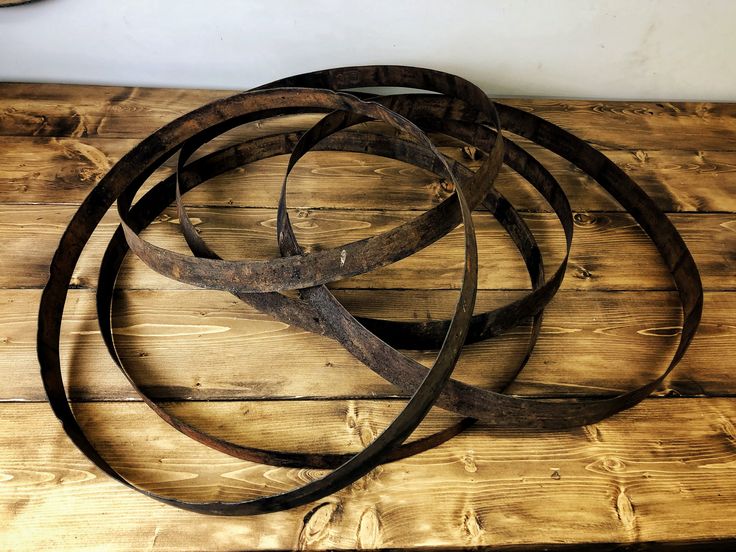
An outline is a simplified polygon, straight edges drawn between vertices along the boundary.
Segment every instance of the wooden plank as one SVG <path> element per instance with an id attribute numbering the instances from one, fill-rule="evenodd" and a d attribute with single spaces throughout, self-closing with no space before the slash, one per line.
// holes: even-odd
<path id="1" fill-rule="evenodd" d="M 576 224 L 574 243 L 563 289 L 672 289 L 671 280 L 651 242 L 629 216 L 622 213 L 580 213 L 575 216 Z M 41 205 L 24 207 L 0 206 L 0 241 L 3 245 L 3 257 L 16 270 L 0 273 L 0 288 L 42 287 L 47 279 L 48 265 L 64 228 L 75 211 L 74 207 Z M 456 230 L 435 244 L 402 261 L 368 274 L 335 283 L 339 288 L 408 288 L 441 289 L 456 288 L 460 280 L 463 260 L 462 232 Z M 275 209 L 192 208 L 190 212 L 202 234 L 225 258 L 255 258 L 269 258 L 279 256 L 274 235 Z M 692 214 L 673 214 L 671 219 L 682 233 L 699 266 L 705 287 L 710 290 L 733 289 L 736 269 L 736 221 L 731 214 L 696 215 Z M 385 231 L 417 215 L 411 212 L 293 210 L 292 215 L 299 240 L 310 250 L 333 247 Z M 479 289 L 525 289 L 530 285 L 517 251 L 501 227 L 489 215 L 478 213 L 475 217 L 480 260 Z M 556 268 L 564 252 L 564 237 L 555 216 L 544 213 L 528 213 L 525 217 L 540 243 L 550 272 Z M 101 254 L 118 221 L 116 211 L 107 216 L 82 257 L 73 284 L 84 287 L 95 285 Z M 120 286 L 124 288 L 181 288 L 186 287 L 154 273 L 132 257 L 121 275 Z M 170 210 L 157 224 L 152 225 L 146 235 L 153 243 L 188 254 L 174 211 Z"/>
<path id="2" fill-rule="evenodd" d="M 430 208 L 448 195 L 436 177 L 399 162 L 373 156 L 342 153 L 315 152 L 306 156 L 292 173 L 289 199 L 292 205 L 304 208 L 321 208 L 409 210 Z M 0 203 L 63 203 L 78 204 L 117 160 L 138 142 L 132 139 L 14 137 L 0 137 L 0 148 L 4 153 L 0 161 Z M 664 211 L 736 211 L 736 155 L 731 152 L 694 150 L 605 150 L 607 154 L 649 192 Z M 286 157 L 252 164 L 244 170 L 233 171 L 213 180 L 187 197 L 190 205 L 205 205 L 271 207 L 277 205 L 280 183 L 285 169 Z M 564 188 L 575 210 L 622 210 L 596 183 L 557 156 L 535 146 L 526 147 L 548 167 Z M 516 173 L 504 167 L 497 185 L 520 210 L 549 211 L 549 207 Z M 454 158 L 462 159 L 459 147 L 446 147 L 441 150 Z M 171 173 L 170 163 L 152 179 L 156 181 Z"/>
<path id="3" fill-rule="evenodd" d="M 317 503 L 286 512 L 247 518 L 217 518 L 187 513 L 157 503 L 122 487 L 96 470 L 72 447 L 45 404 L 0 405 L 0 489 L 0 545 L 13 550 L 167 549 L 182 548 L 204 550 L 263 549 L 273 550 L 390 547 L 446 548 L 464 546 L 548 546 L 580 543 L 683 543 L 735 537 L 733 521 L 736 516 L 736 405 L 732 399 L 692 399 L 684 400 L 649 400 L 632 410 L 585 429 L 553 432 L 510 432 L 477 427 L 435 450 L 376 470 L 350 487 Z M 96 403 L 74 405 L 82 423 L 110 462 L 131 479 L 154 491 L 195 500 L 252 497 L 285 490 L 319 476 L 318 471 L 270 468 L 234 460 L 182 437 L 137 403 Z M 400 409 L 400 402 L 342 402 L 292 403 L 189 403 L 175 406 L 201 426 L 226 434 L 238 442 L 290 448 L 304 444 L 349 451 L 373 435 Z M 441 428 L 448 418 L 440 412 L 425 421 L 425 429 Z M 33 438 L 17 439 L 18 426 Z"/>
<path id="4" fill-rule="evenodd" d="M 103 87 L 80 85 L 10 84 L 0 85 L 0 134 L 30 136 L 97 136 L 141 138 L 175 118 L 209 101 L 229 95 L 229 91 Z M 736 104 L 701 102 L 681 102 L 667 103 L 529 99 L 501 99 L 500 101 L 535 113 L 601 146 L 618 149 L 674 149 L 733 150 L 736 139 Z"/>
<path id="5" fill-rule="evenodd" d="M 409 209 L 436 204 L 450 194 L 441 187 L 438 179 L 429 173 L 402 163 L 369 155 L 358 156 L 353 154 L 320 152 L 308 155 L 298 164 L 292 180 L 294 206 L 313 205 L 320 207 L 375 208 L 381 198 L 391 210 L 407 202 Z M 135 145 L 136 140 L 86 140 L 46 138 L 23 139 L 0 137 L 0 146 L 6 145 L 8 154 L 0 164 L 0 203 L 80 203 L 97 182 L 122 155 Z M 258 162 L 215 179 L 186 197 L 193 205 L 252 206 L 276 207 L 278 201 L 278 192 L 288 158 L 282 157 Z M 171 173 L 171 161 L 152 180 L 157 181 Z"/>
<path id="6" fill-rule="evenodd" d="M 398 391 L 353 358 L 332 340 L 283 325 L 257 312 L 224 293 L 203 291 L 130 291 L 121 294 L 115 306 L 116 341 L 122 358 L 135 379 L 158 398 L 206 400 L 248 398 L 397 396 Z M 616 393 L 633 388 L 662 371 L 674 352 L 681 319 L 675 292 L 562 292 L 548 308 L 541 338 L 530 362 L 511 391 L 518 394 L 587 396 Z M 700 331 L 682 362 L 659 394 L 673 395 L 735 395 L 736 344 L 733 314 L 736 310 L 736 292 L 708 292 Z M 136 399 L 134 392 L 109 358 L 98 333 L 92 290 L 71 290 L 61 346 L 65 383 L 75 399 L 97 400 Z M 0 370 L 8 376 L 0 391 L 0 400 L 44 400 L 35 354 L 37 290 L 7 290 L 0 292 Z M 355 314 L 395 319 L 420 319 L 447 316 L 457 298 L 454 291 L 416 291 L 342 290 L 336 296 Z M 466 347 L 455 372 L 458 379 L 487 388 L 502 380 L 523 356 L 528 333 L 524 326 L 499 338 Z M 493 308 L 518 297 L 519 292 L 480 292 L 477 308 Z M 405 353 L 429 366 L 435 353 L 414 351 Z"/>
<path id="7" fill-rule="evenodd" d="M 6 83 L 0 86 L 0 113 L 2 113 L 0 131 L 4 135 L 79 136 L 106 136 L 141 138 L 180 115 L 214 99 L 232 94 L 225 91 L 206 91 L 171 89 L 158 89 L 79 85 Z"/>
<path id="8" fill-rule="evenodd" d="M 692 149 L 697 148 L 732 151 L 736 141 L 736 104 L 705 102 L 625 102 L 592 100 L 524 99 L 500 99 L 499 101 L 533 113 L 568 130 L 599 147 L 622 149 L 640 148 L 649 149 Z"/>
<path id="9" fill-rule="evenodd" d="M 712 539 L 736 539 L 732 521 L 736 516 L 736 404 L 734 400 L 736 281 L 736 104 L 509 100 L 593 142 L 646 189 L 670 215 L 696 257 L 707 290 L 702 327 L 679 368 L 654 397 L 634 409 L 588 428 L 557 432 L 503 431 L 480 427 L 431 452 L 375 471 L 340 493 L 294 511 L 246 519 L 220 519 L 187 514 L 129 492 L 94 470 L 63 435 L 44 400 L 35 355 L 36 307 L 59 236 L 76 207 L 108 168 L 145 135 L 181 114 L 230 92 L 56 85 L 0 84 L 0 255 L 8 269 L 0 273 L 0 368 L 6 376 L 0 399 L 0 549 L 270 549 L 509 547 L 523 549 L 594 543 L 681 545 Z M 197 290 L 170 282 L 131 259 L 122 273 L 114 318 L 117 342 L 133 375 L 157 397 L 175 402 L 166 405 L 191 423 L 242 443 L 288 450 L 355 451 L 369 442 L 404 404 L 399 391 L 362 366 L 331 340 L 276 323 L 224 293 Z M 512 392 L 537 396 L 599 396 L 633 387 L 664 368 L 674 350 L 681 320 L 671 283 L 654 249 L 640 230 L 598 186 L 549 152 L 528 146 L 560 180 L 577 212 L 575 243 L 564 288 L 548 310 L 538 348 Z M 116 225 L 117 213 L 109 213 L 84 255 L 71 290 L 62 340 L 63 375 L 74 399 L 94 401 L 72 405 L 110 461 L 128 477 L 156 491 L 194 499 L 229 499 L 281 491 L 320 475 L 318 471 L 269 468 L 236 461 L 183 438 L 143 407 L 105 353 L 94 321 L 94 288 L 101 250 Z M 399 163 L 368 156 L 316 153 L 302 160 L 292 180 L 289 201 L 300 239 L 311 251 L 366 237 L 404 222 L 448 195 L 436 177 Z M 261 162 L 212 181 L 187 197 L 198 230 L 227 258 L 277 256 L 272 223 L 284 158 Z M 447 315 L 455 302 L 463 254 L 458 232 L 397 265 L 334 285 L 338 298 L 355 314 L 417 320 Z M 481 266 L 478 308 L 491 308 L 518 297 L 529 284 L 517 253 L 497 224 L 477 214 Z M 528 328 L 524 326 L 497 340 L 467 347 L 455 375 L 469 383 L 492 386 L 523 354 Z M 562 231 L 540 198 L 505 169 L 498 185 L 519 208 L 540 240 L 551 271 L 562 255 Z M 309 125 L 316 117 L 279 118 L 236 130 L 212 146 Z M 185 252 L 175 215 L 169 210 L 146 234 L 154 243 Z M 439 429 L 456 417 L 436 408 L 416 435 Z M 444 153 L 461 159 L 458 145 L 440 138 Z M 409 355 L 428 365 L 434 354 L 416 350 Z M 171 174 L 170 162 L 155 177 Z"/>

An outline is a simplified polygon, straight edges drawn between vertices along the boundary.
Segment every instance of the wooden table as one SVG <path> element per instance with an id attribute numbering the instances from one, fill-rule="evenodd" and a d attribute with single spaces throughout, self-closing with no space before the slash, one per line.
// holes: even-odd
<path id="1" fill-rule="evenodd" d="M 60 233 L 85 195 L 116 160 L 147 134 L 178 115 L 228 92 L 30 84 L 0 85 L 0 365 L 4 376 L 0 394 L 0 548 L 19 550 L 154 549 L 429 548 L 636 543 L 679 544 L 736 538 L 736 271 L 736 104 L 512 100 L 596 144 L 652 194 L 682 233 L 700 267 L 706 292 L 703 324 L 686 357 L 663 389 L 638 407 L 593 426 L 565 431 L 509 431 L 479 426 L 430 452 L 379 468 L 340 493 L 303 508 L 251 518 L 210 518 L 164 506 L 122 487 L 99 472 L 68 441 L 44 400 L 35 353 L 37 304 Z M 223 293 L 193 289 L 165 280 L 130 258 L 120 279 L 114 320 L 123 357 L 138 381 L 174 411 L 201 427 L 244 444 L 296 450 L 355 451 L 374 437 L 404 403 L 398 391 L 358 363 L 332 341 L 276 323 Z M 672 354 L 681 321 L 670 279 L 645 235 L 597 185 L 551 154 L 530 147 L 561 181 L 576 212 L 575 241 L 564 287 L 548 310 L 537 351 L 511 391 L 534 396 L 589 396 L 610 394 L 633 386 L 664 367 Z M 62 342 L 65 379 L 81 422 L 108 459 L 128 477 L 154 491 L 194 499 L 233 499 L 282 491 L 319 475 L 315 470 L 277 469 L 235 460 L 183 438 L 141 404 L 104 351 L 94 317 L 93 301 L 99 255 L 116 224 L 116 213 L 110 213 L 83 256 L 71 290 Z M 289 197 L 301 240 L 312 248 L 332 246 L 377 233 L 437 203 L 449 193 L 433 176 L 393 161 L 354 154 L 312 153 L 298 165 Z M 229 173 L 191 193 L 188 202 L 202 235 L 231 258 L 276 256 L 274 229 L 278 184 L 286 161 L 280 157 Z M 426 250 L 391 267 L 335 285 L 337 296 L 355 313 L 419 320 L 449 312 L 455 299 L 463 257 L 461 236 L 456 232 Z M 515 248 L 493 219 L 480 213 L 476 216 L 481 260 L 479 306 L 496 305 L 517 296 L 530 286 Z M 525 327 L 499 339 L 467 347 L 456 373 L 464 381 L 490 386 L 524 354 Z M 519 206 L 541 243 L 549 269 L 563 256 L 563 234 L 551 212 L 512 172 L 504 170 L 498 186 Z M 186 252 L 171 210 L 146 233 L 156 243 Z M 308 123 L 308 117 L 266 123 L 240 133 L 251 135 Z M 434 410 L 417 433 L 437 430 L 456 416 Z M 414 357 L 430 363 L 432 352 L 411 352 Z M 442 151 L 461 157 L 459 146 L 447 144 Z M 170 162 L 157 176 L 171 173 Z"/>

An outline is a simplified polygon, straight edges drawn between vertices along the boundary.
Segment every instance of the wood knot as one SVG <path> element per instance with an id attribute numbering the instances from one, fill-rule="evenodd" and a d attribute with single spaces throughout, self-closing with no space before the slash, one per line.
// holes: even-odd
<path id="1" fill-rule="evenodd" d="M 697 116 L 701 118 L 706 119 L 709 117 L 711 111 L 710 106 L 709 104 L 701 104 L 696 108 L 695 112 Z"/>
<path id="2" fill-rule="evenodd" d="M 598 223 L 599 219 L 597 215 L 589 213 L 579 212 L 573 215 L 573 219 L 576 226 L 585 227 L 594 225 Z"/>
<path id="3" fill-rule="evenodd" d="M 366 447 L 372 443 L 375 438 L 375 433 L 369 424 L 365 423 L 360 425 L 358 429 L 358 433 L 362 446 Z"/>
<path id="4" fill-rule="evenodd" d="M 461 151 L 464 158 L 474 161 L 480 160 L 482 156 L 481 152 L 476 147 L 472 146 L 464 146 Z"/>
<path id="5" fill-rule="evenodd" d="M 474 456 L 474 451 L 471 450 L 461 457 L 461 461 L 463 464 L 465 470 L 470 473 L 475 473 L 478 469 Z"/>
<path id="6" fill-rule="evenodd" d="M 551 476 L 550 474 L 551 479 L 555 480 L 559 480 L 561 479 L 560 468 L 550 468 L 551 472 Z"/>
<path id="7" fill-rule="evenodd" d="M 348 405 L 346 416 L 346 424 L 352 434 L 356 434 L 360 442 L 363 447 L 368 446 L 375 439 L 376 433 L 368 420 L 361 420 L 357 406 L 353 400 Z"/>
<path id="8" fill-rule="evenodd" d="M 614 456 L 603 456 L 603 457 L 586 466 L 586 469 L 595 473 L 604 474 L 608 474 L 613 473 L 618 474 L 623 473 L 628 469 L 624 461 Z"/>
<path id="9" fill-rule="evenodd" d="M 637 334 L 648 336 L 659 337 L 675 337 L 681 334 L 682 330 L 682 326 L 666 326 L 662 327 L 648 328 L 637 330 Z"/>
<path id="10" fill-rule="evenodd" d="M 464 513 L 463 520 L 463 529 L 467 537 L 472 541 L 479 541 L 485 533 L 485 530 L 481 521 L 474 510 L 469 510 Z"/>
<path id="11" fill-rule="evenodd" d="M 82 288 L 86 286 L 86 281 L 83 277 L 75 276 L 70 280 L 69 288 L 73 289 L 77 289 Z"/>
<path id="12" fill-rule="evenodd" d="M 298 548 L 303 549 L 312 544 L 318 542 L 328 536 L 331 523 L 340 510 L 340 505 L 336 502 L 323 502 L 307 512 L 303 519 L 303 526 L 299 534 L 298 541 Z"/>
<path id="13" fill-rule="evenodd" d="M 583 430 L 586 436 L 590 441 L 595 442 L 599 442 L 603 440 L 602 435 L 599 429 L 595 424 L 583 426 Z"/>
<path id="14" fill-rule="evenodd" d="M 574 266 L 574 277 L 584 280 L 592 279 L 593 275 L 589 270 L 584 267 L 580 266 Z"/>
<path id="15" fill-rule="evenodd" d="M 625 493 L 623 489 L 621 489 L 616 500 L 616 512 L 619 519 L 623 526 L 629 531 L 633 531 L 636 527 L 635 510 L 634 506 L 629 497 Z"/>
<path id="16" fill-rule="evenodd" d="M 731 443 L 736 444 L 736 428 L 733 423 L 728 417 L 722 416 L 720 420 L 720 428 L 722 432 Z"/>
<path id="17" fill-rule="evenodd" d="M 455 191 L 455 187 L 453 182 L 445 179 L 441 179 L 439 183 L 442 190 L 447 193 L 452 193 Z"/>
<path id="18" fill-rule="evenodd" d="M 355 429 L 357 425 L 358 421 L 358 414 L 357 407 L 354 402 L 355 401 L 350 401 L 347 408 L 346 417 L 346 424 L 349 429 Z"/>
<path id="19" fill-rule="evenodd" d="M 600 464 L 606 471 L 614 473 L 620 473 L 626 471 L 626 465 L 624 461 L 619 458 L 612 456 L 607 456 L 602 459 Z"/>
<path id="20" fill-rule="evenodd" d="M 641 163 L 645 163 L 648 161 L 649 157 L 647 153 L 641 150 L 637 150 L 634 155 L 635 155 L 636 159 L 640 161 Z"/>
<path id="21" fill-rule="evenodd" d="M 361 516 L 358 525 L 356 540 L 357 548 L 362 549 L 371 549 L 380 548 L 382 543 L 381 534 L 382 525 L 377 512 L 372 508 L 368 508 Z"/>

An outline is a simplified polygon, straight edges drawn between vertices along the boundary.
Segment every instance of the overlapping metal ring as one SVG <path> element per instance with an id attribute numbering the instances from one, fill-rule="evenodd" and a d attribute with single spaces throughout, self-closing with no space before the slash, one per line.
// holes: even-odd
<path id="1" fill-rule="evenodd" d="M 286 509 L 317 500 L 350 484 L 381 463 L 397 460 L 441 443 L 478 420 L 497 426 L 521 428 L 562 428 L 591 424 L 639 402 L 660 384 L 684 354 L 700 322 L 703 296 L 698 270 L 682 238 L 649 196 L 602 153 L 560 128 L 529 113 L 490 101 L 480 89 L 462 78 L 438 71 L 400 66 L 367 66 L 325 70 L 291 77 L 203 106 L 151 134 L 117 163 L 85 199 L 62 236 L 40 304 L 38 350 L 42 378 L 51 406 L 70 439 L 100 469 L 125 485 L 162 502 L 204 514 L 247 515 Z M 115 349 L 110 317 L 115 279 L 129 249 L 157 273 L 199 287 L 229 291 L 243 301 L 282 322 L 331 337 L 378 374 L 411 395 L 404 409 L 374 441 L 356 455 L 294 453 L 245 447 L 205 434 L 154 403 L 128 374 Z M 528 319 L 533 320 L 527 354 L 513 375 L 521 370 L 540 332 L 543 309 L 558 289 L 566 270 L 567 254 L 551 278 L 546 279 L 537 242 L 521 217 L 492 184 L 503 162 L 534 186 L 554 210 L 565 232 L 568 254 L 574 226 L 568 201 L 555 179 L 536 159 L 501 133 L 523 136 L 566 159 L 593 178 L 626 209 L 653 241 L 671 274 L 682 304 L 683 326 L 673 359 L 660 376 L 627 393 L 597 400 L 546 400 L 518 397 L 476 387 L 450 378 L 464 344 L 493 337 Z M 59 342 L 63 312 L 70 280 L 82 250 L 105 213 L 116 201 L 121 223 L 103 255 L 97 291 L 98 321 L 108 350 L 145 402 L 170 424 L 194 439 L 239 458 L 280 466 L 332 468 L 327 476 L 281 494 L 236 502 L 193 502 L 157 495 L 123 478 L 88 440 L 69 406 L 61 375 Z M 287 213 L 287 179 L 294 165 L 309 150 L 336 150 L 385 156 L 431 171 L 454 185 L 455 193 L 429 211 L 384 233 L 332 249 L 305 253 L 298 243 Z M 181 197 L 209 178 L 254 161 L 283 154 L 290 155 L 282 186 L 277 219 L 277 238 L 282 257 L 270 260 L 222 260 L 194 230 Z M 325 285 L 393 263 L 428 246 L 462 224 L 465 242 L 465 261 L 458 301 L 451 319 L 417 323 L 352 317 Z M 496 310 L 473 314 L 477 283 L 477 251 L 471 211 L 481 206 L 500 221 L 524 258 L 534 288 L 525 296 Z M 212 139 L 240 125 L 273 117 L 303 113 L 325 113 L 324 117 L 306 132 L 276 134 L 247 141 L 190 161 L 193 154 Z M 193 255 L 183 255 L 149 244 L 138 234 L 173 202 L 177 204 L 182 231 Z M 444 134 L 478 149 L 482 160 L 475 171 L 440 154 L 426 133 Z M 464 415 L 463 421 L 429 437 L 404 443 L 433 405 Z M 177 172 L 154 186 L 134 203 L 135 194 L 163 161 L 178 153 Z M 399 349 L 439 349 L 431 370 L 399 353 Z M 388 135 L 351 127 L 375 119 L 396 130 Z M 381 95 L 360 90 L 379 87 L 411 88 L 424 93 Z M 298 289 L 298 299 L 280 293 Z"/>

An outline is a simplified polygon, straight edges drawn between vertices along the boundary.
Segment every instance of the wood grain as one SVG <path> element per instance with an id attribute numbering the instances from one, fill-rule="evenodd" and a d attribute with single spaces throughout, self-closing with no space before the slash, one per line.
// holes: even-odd
<path id="1" fill-rule="evenodd" d="M 152 549 L 308 549 L 406 547 L 441 549 L 461 546 L 552 545 L 580 543 L 690 542 L 731 536 L 736 512 L 736 404 L 729 399 L 650 400 L 630 411 L 590 427 L 562 432 L 509 432 L 478 427 L 439 448 L 395 464 L 378 468 L 358 483 L 323 501 L 287 512 L 240 519 L 205 517 L 169 508 L 121 487 L 93 468 L 62 435 L 46 404 L 1 405 L 0 460 L 0 503 L 6 522 L 0 529 L 0 546 L 17 550 L 87 550 L 103 545 L 109 550 Z M 75 405 L 75 410 L 109 461 L 128 477 L 151 490 L 196 500 L 252 497 L 284 490 L 319 476 L 317 471 L 269 468 L 234 460 L 181 437 L 138 403 L 95 403 Z M 374 401 L 288 402 L 282 403 L 188 403 L 175 406 L 201 424 L 240 442 L 274 444 L 285 447 L 317 446 L 352 451 L 389 421 L 401 403 Z M 448 420 L 443 413 L 435 413 L 426 421 L 424 430 L 436 429 Z M 28 438 L 18 439 L 12 427 L 24 427 Z M 287 427 L 280 421 L 288 414 L 294 422 Z"/>
<path id="2" fill-rule="evenodd" d="M 374 471 L 337 495 L 292 511 L 244 519 L 214 518 L 184 513 L 128 491 L 96 471 L 63 434 L 44 401 L 35 352 L 37 304 L 60 235 L 78 205 L 113 163 L 145 136 L 185 112 L 231 92 L 0 83 L 0 367 L 5 378 L 0 390 L 0 550 L 181 550 L 423 548 L 579 549 L 732 547 L 736 539 L 736 383 L 736 113 L 736 104 L 617 102 L 513 99 L 503 101 L 537 114 L 592 142 L 642 185 L 680 230 L 699 266 L 706 290 L 703 323 L 684 360 L 652 399 L 595 426 L 556 432 L 504 431 L 481 426 L 430 452 Z M 113 318 L 122 357 L 138 382 L 188 422 L 240 443 L 288 450 L 355 451 L 369 443 L 400 409 L 406 398 L 328 339 L 279 324 L 223 293 L 194 289 L 171 282 L 129 258 L 120 277 Z M 632 219 L 593 182 L 561 159 L 521 140 L 560 180 L 575 210 L 575 241 L 563 289 L 547 310 L 537 350 L 511 392 L 535 397 L 599 397 L 634 387 L 664 368 L 675 348 L 681 321 L 676 292 L 652 245 Z M 111 211 L 85 251 L 70 290 L 61 345 L 64 378 L 83 426 L 113 465 L 131 479 L 157 492 L 195 499 L 231 499 L 281 491 L 320 476 L 318 471 L 278 469 L 237 461 L 183 438 L 142 405 L 103 349 L 94 315 L 94 290 L 101 253 L 118 220 Z M 289 203 L 299 238 L 310 250 L 332 247 L 395 227 L 449 195 L 437 177 L 403 164 L 371 156 L 316 152 L 301 160 L 291 181 Z M 220 176 L 187 196 L 194 223 L 208 241 L 227 258 L 276 256 L 274 209 L 285 160 L 277 157 Z M 455 232 L 417 255 L 373 273 L 334 284 L 336 296 L 355 314 L 416 321 L 449 314 L 455 302 L 463 255 L 461 236 Z M 518 254 L 500 227 L 485 214 L 477 213 L 480 261 L 478 309 L 496 307 L 519 296 L 530 285 Z M 523 355 L 529 327 L 523 326 L 498 339 L 466 347 L 455 376 L 486 387 L 500 381 Z M 563 256 L 563 234 L 547 205 L 506 168 L 497 185 L 521 211 L 540 242 L 550 272 Z M 310 125 L 315 116 L 278 118 L 232 131 L 209 147 Z M 186 253 L 175 214 L 170 209 L 145 233 L 154 243 Z M 436 408 L 415 434 L 436 430 L 456 418 Z M 459 144 L 438 136 L 444 154 L 464 160 Z M 432 351 L 409 351 L 405 354 L 429 365 Z M 169 162 L 154 175 L 152 182 L 171 173 Z"/>
<path id="3" fill-rule="evenodd" d="M 203 400 L 253 398 L 397 396 L 397 390 L 362 365 L 331 340 L 291 328 L 257 312 L 224 293 L 201 291 L 139 291 L 122 292 L 115 306 L 116 341 L 124 361 L 138 382 L 158 398 Z M 511 391 L 518 394 L 588 396 L 614 393 L 635 387 L 664 369 L 674 350 L 682 318 L 674 292 L 567 292 L 561 293 L 547 310 L 543 333 L 532 359 Z M 736 326 L 733 319 L 736 298 L 732 292 L 707 292 L 704 317 L 696 340 L 660 394 L 679 396 L 736 394 L 736 384 L 731 376 L 736 368 Z M 88 400 L 116 400 L 137 398 L 104 350 L 96 322 L 92 290 L 71 290 L 61 344 L 65 380 L 73 398 Z M 45 400 L 35 363 L 36 306 L 40 293 L 35 290 L 0 291 L 0 370 L 8 376 L 0 391 L 0 400 Z M 336 295 L 352 313 L 394 319 L 422 319 L 449 315 L 457 294 L 451 291 L 420 291 L 342 290 Z M 500 338 L 466 347 L 456 371 L 457 378 L 486 387 L 502 380 L 523 356 L 528 331 L 524 326 Z M 492 308 L 518 297 L 519 292 L 481 292 L 477 308 Z M 428 365 L 435 356 L 432 352 L 406 351 L 408 355 Z"/>
<path id="4" fill-rule="evenodd" d="M 413 210 L 430 208 L 449 195 L 436 177 L 402 163 L 374 156 L 341 153 L 313 152 L 300 161 L 290 179 L 290 204 L 304 208 L 378 209 Z M 0 136 L 0 147 L 4 153 L 0 160 L 0 203 L 79 203 L 114 163 L 138 142 L 133 139 L 15 137 Z M 736 211 L 736 165 L 731 152 L 690 150 L 610 150 L 604 152 L 636 180 L 656 201 L 663 210 L 671 212 Z M 222 175 L 187 196 L 188 204 L 195 205 L 275 207 L 278 200 L 278 192 L 286 161 L 285 156 L 270 160 L 265 160 Z M 575 210 L 622 210 L 597 184 L 557 156 L 533 145 L 525 144 L 529 152 L 542 161 L 564 188 Z M 520 210 L 549 211 L 547 204 L 513 171 L 504 167 L 497 186 Z M 463 159 L 460 147 L 444 147 L 441 151 L 454 158 Z M 169 164 L 152 178 L 156 182 L 171 172 Z"/>
<path id="5" fill-rule="evenodd" d="M 173 119 L 205 103 L 235 93 L 230 91 L 134 88 L 78 85 L 36 85 L 9 83 L 0 86 L 0 134 L 11 136 L 75 136 L 82 137 L 103 136 L 117 138 L 142 138 Z M 736 143 L 736 129 L 734 123 L 736 108 L 734 104 L 701 102 L 669 102 L 665 103 L 530 99 L 499 99 L 499 101 L 533 112 L 599 146 L 617 149 L 698 149 L 720 151 L 733 151 Z"/>
<path id="6" fill-rule="evenodd" d="M 650 240 L 628 215 L 621 213 L 577 213 L 575 235 L 564 289 L 673 289 L 671 279 Z M 0 288 L 42 287 L 47 279 L 47 268 L 61 233 L 75 211 L 74 207 L 41 205 L 23 207 L 0 206 L 0 241 L 3 245 L 3 257 L 17 270 L 0 273 Z M 457 229 L 433 245 L 406 259 L 368 274 L 335 283 L 338 288 L 457 288 L 461 276 L 463 257 L 462 233 Z M 225 258 L 271 258 L 279 255 L 275 238 L 275 209 L 191 208 L 190 213 L 202 235 Z M 736 216 L 729 214 L 672 214 L 671 219 L 683 235 L 700 268 L 705 288 L 711 290 L 735 289 L 736 285 Z M 292 214 L 298 239 L 310 250 L 334 247 L 387 230 L 410 219 L 416 213 L 397 211 L 325 211 L 294 209 Z M 487 214 L 477 213 L 474 217 L 480 257 L 479 289 L 527 289 L 529 284 L 520 256 L 501 226 Z M 82 257 L 73 281 L 76 286 L 95 286 L 101 254 L 117 224 L 117 212 L 111 212 L 103 221 Z M 525 217 L 542 247 L 549 270 L 555 270 L 564 253 L 564 237 L 556 217 L 546 213 L 528 213 Z M 121 287 L 179 289 L 185 286 L 156 274 L 132 257 L 124 268 L 120 283 Z M 154 243 L 184 253 L 189 251 L 179 231 L 175 212 L 171 210 L 144 234 Z"/>

